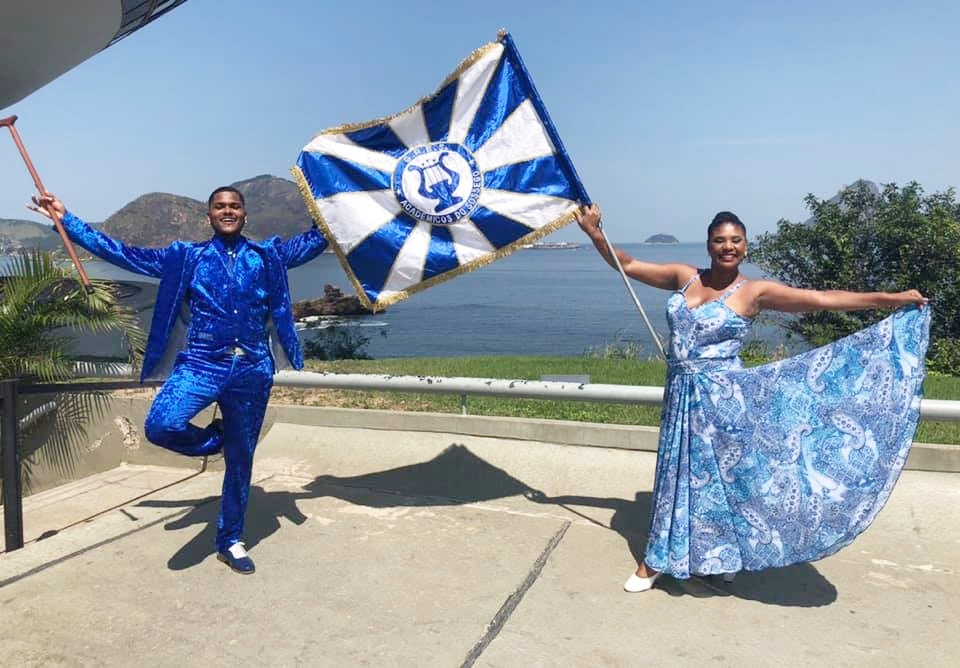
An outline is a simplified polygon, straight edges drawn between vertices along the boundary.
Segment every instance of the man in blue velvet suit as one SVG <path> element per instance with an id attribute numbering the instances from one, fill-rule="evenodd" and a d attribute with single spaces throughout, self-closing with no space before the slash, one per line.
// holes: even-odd
<path id="1" fill-rule="evenodd" d="M 254 566 L 241 540 L 250 486 L 254 453 L 277 367 L 303 368 L 303 355 L 293 320 L 286 270 L 316 258 L 328 244 L 316 226 L 283 242 L 276 236 L 257 243 L 241 235 L 246 219 L 243 194 L 231 187 L 220 187 L 208 199 L 208 218 L 215 235 L 207 242 L 175 242 L 164 248 L 142 248 L 125 245 L 88 226 L 53 196 L 35 197 L 33 209 L 47 215 L 47 205 L 61 216 L 69 238 L 98 257 L 127 270 L 161 279 L 143 363 L 141 380 L 165 378 L 145 421 L 145 434 L 152 443 L 189 456 L 207 456 L 223 451 L 226 466 L 216 540 L 218 558 L 239 573 L 254 573 Z M 202 428 L 189 423 L 198 413 L 217 401 L 223 417 Z"/>

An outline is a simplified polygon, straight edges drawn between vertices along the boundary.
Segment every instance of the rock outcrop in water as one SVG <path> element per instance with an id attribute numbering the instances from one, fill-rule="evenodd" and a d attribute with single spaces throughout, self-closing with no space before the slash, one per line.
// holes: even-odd
<path id="1" fill-rule="evenodd" d="M 324 287 L 324 297 L 296 302 L 292 305 L 294 319 L 298 321 L 311 316 L 358 315 L 371 314 L 370 310 L 365 307 L 358 297 L 351 295 L 344 295 L 339 288 L 327 283 Z"/>

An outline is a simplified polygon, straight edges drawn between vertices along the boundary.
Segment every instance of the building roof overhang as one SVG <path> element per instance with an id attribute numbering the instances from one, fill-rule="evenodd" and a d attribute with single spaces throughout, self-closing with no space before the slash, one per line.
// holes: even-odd
<path id="1" fill-rule="evenodd" d="M 3 46 L 0 52 L 0 110 L 14 104 L 95 54 L 181 4 L 187 0 L 63 0 L 3 0 L 0 4 L 0 42 Z"/>

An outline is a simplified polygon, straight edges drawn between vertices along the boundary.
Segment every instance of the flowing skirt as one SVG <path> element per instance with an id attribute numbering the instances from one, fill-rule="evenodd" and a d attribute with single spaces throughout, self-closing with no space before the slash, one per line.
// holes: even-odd
<path id="1" fill-rule="evenodd" d="M 653 509 L 645 564 L 678 578 L 777 567 L 820 559 L 844 547 L 869 526 L 887 500 L 907 458 L 917 426 L 931 309 L 905 308 L 869 328 L 817 349 L 760 367 L 719 369 L 671 371 L 667 382 L 655 480 Z"/>

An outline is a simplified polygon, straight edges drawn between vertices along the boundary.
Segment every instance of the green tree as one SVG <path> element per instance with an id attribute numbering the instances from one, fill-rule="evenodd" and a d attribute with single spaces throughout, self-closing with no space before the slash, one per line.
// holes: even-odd
<path id="1" fill-rule="evenodd" d="M 859 182 L 831 200 L 820 200 L 809 194 L 805 201 L 813 217 L 803 223 L 779 220 L 777 232 L 760 235 L 751 256 L 753 261 L 777 279 L 789 284 L 804 288 L 895 291 L 916 288 L 930 298 L 933 311 L 929 357 L 931 368 L 960 376 L 960 286 L 956 279 L 960 261 L 960 205 L 955 200 L 954 190 L 926 195 L 918 184 L 913 182 L 901 188 L 889 183 L 879 193 L 871 190 L 865 182 Z M 870 311 L 848 313 L 826 312 L 799 315 L 786 321 L 786 327 L 816 345 L 847 335 L 877 320 L 883 313 Z"/>
<path id="2" fill-rule="evenodd" d="M 146 337 L 133 312 L 119 303 L 109 282 L 93 281 L 93 290 L 89 294 L 70 272 L 58 266 L 51 254 L 35 251 L 15 257 L 7 268 L 0 284 L 0 378 L 18 378 L 24 383 L 53 383 L 68 380 L 74 376 L 74 361 L 68 354 L 69 344 L 75 339 L 89 333 L 119 333 L 129 352 L 129 361 L 137 365 L 142 356 Z M 106 405 L 106 395 L 102 391 L 48 395 L 24 395 L 17 412 L 24 423 L 20 436 L 24 467 L 24 486 L 29 487 L 32 465 L 41 460 L 67 476 L 79 458 L 86 438 L 85 426 L 92 417 L 102 415 Z"/>
<path id="3" fill-rule="evenodd" d="M 371 359 L 366 349 L 370 339 L 349 325 L 332 325 L 327 327 L 308 330 L 309 334 L 304 337 L 304 354 L 306 358 L 327 361 L 347 359 L 367 360 Z M 386 338 L 386 333 L 382 328 L 379 335 Z"/>

